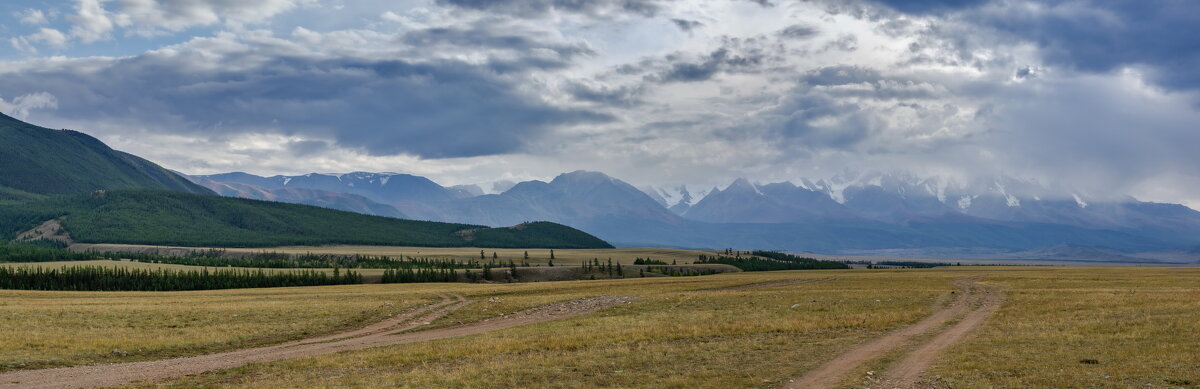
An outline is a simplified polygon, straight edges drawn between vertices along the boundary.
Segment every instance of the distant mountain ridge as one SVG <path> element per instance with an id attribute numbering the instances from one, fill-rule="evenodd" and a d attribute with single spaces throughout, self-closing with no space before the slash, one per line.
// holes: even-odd
<path id="1" fill-rule="evenodd" d="M 589 234 L 564 225 L 535 220 L 499 228 L 470 224 L 406 220 L 395 218 L 404 215 L 391 206 L 372 201 L 365 196 L 388 200 L 423 201 L 470 196 L 471 187 L 448 190 L 422 177 L 393 174 L 310 175 L 303 177 L 262 178 L 246 174 L 222 175 L 227 183 L 194 177 L 190 179 L 138 157 L 111 149 L 99 140 L 76 131 L 46 129 L 0 114 L 0 241 L 37 238 L 42 235 L 32 230 L 39 225 L 61 225 L 61 241 L 198 246 L 251 247 L 290 245 L 349 244 L 431 246 L 476 246 L 522 248 L 611 248 L 610 244 Z M 191 180 L 199 182 L 228 196 L 283 200 L 320 207 L 222 197 Z M 388 217 L 368 216 L 360 213 L 372 213 Z M 345 212 L 328 208 L 338 208 L 357 212 Z"/>
<path id="2" fill-rule="evenodd" d="M 424 177 L 407 174 L 354 172 L 343 174 L 328 174 L 312 173 L 303 175 L 262 177 L 240 172 L 210 175 L 201 175 L 196 177 L 223 183 L 235 183 L 251 185 L 269 190 L 288 188 L 300 188 L 320 190 L 335 193 L 348 193 L 358 195 L 379 203 L 388 204 L 412 201 L 419 202 L 439 201 L 469 196 L 467 188 L 448 189 Z"/>
<path id="3" fill-rule="evenodd" d="M 315 206 L 365 214 L 399 218 L 407 217 L 394 207 L 376 202 L 359 195 L 304 188 L 281 188 L 269 189 L 259 186 L 235 182 L 224 183 L 197 176 L 188 176 L 192 181 L 205 187 L 223 196 L 258 200 L 275 201 Z"/>
<path id="4" fill-rule="evenodd" d="M 902 174 L 870 174 L 839 176 L 829 179 L 759 184 L 740 178 L 723 189 L 715 187 L 696 200 L 685 185 L 670 188 L 636 187 L 600 172 L 580 171 L 565 173 L 548 182 L 530 181 L 518 183 L 499 194 L 447 196 L 387 203 L 412 218 L 487 225 L 508 225 L 528 220 L 546 220 L 570 225 L 626 246 L 639 245 L 700 248 L 740 247 L 827 252 L 928 248 L 932 252 L 953 252 L 946 248 L 975 248 L 1050 255 L 1096 255 L 1114 250 L 1128 252 L 1186 250 L 1200 244 L 1200 213 L 1183 206 L 1123 200 L 1089 199 L 1074 193 L 1059 193 L 1034 183 L 1005 178 L 972 187 L 943 180 Z M 1064 250 L 1060 247 L 1093 247 L 1097 250 Z M 436 184 L 426 180 L 413 180 L 423 185 Z M 350 173 L 368 178 L 371 173 Z"/>

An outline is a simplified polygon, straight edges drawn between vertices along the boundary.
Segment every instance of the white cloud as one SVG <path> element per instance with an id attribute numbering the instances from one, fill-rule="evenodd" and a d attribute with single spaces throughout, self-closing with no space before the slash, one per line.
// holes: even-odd
<path id="1" fill-rule="evenodd" d="M 70 31 L 71 36 L 80 40 L 85 43 L 90 43 L 102 40 L 110 39 L 117 16 L 110 13 L 103 7 L 103 0 L 77 0 L 75 14 L 66 17 L 74 24 Z M 127 23 L 126 19 L 120 18 L 119 22 Z"/>
<path id="2" fill-rule="evenodd" d="M 282 13 L 299 8 L 311 7 L 317 4 L 317 0 L 194 1 L 160 0 L 75 0 L 74 12 L 65 18 L 71 22 L 70 37 L 89 43 L 113 39 L 113 34 L 121 30 L 126 34 L 146 37 L 180 32 L 193 27 L 219 25 L 237 29 L 250 25 L 263 23 Z M 37 10 L 29 10 L 22 14 L 22 20 L 45 21 L 45 13 Z"/>
<path id="3" fill-rule="evenodd" d="M 43 11 L 35 9 L 27 9 L 24 11 L 15 12 L 14 16 L 18 18 L 21 23 L 29 25 L 41 25 L 48 24 L 49 21 L 46 15 Z"/>
<path id="4" fill-rule="evenodd" d="M 1106 187 L 1169 202 L 1200 191 L 1200 181 L 1187 167 L 1200 165 L 1188 146 L 1200 143 L 1191 124 L 1199 121 L 1193 93 L 1159 91 L 1128 72 L 1156 74 L 1153 66 L 1120 71 L 1086 71 L 1046 59 L 1054 54 L 1034 41 L 975 27 L 969 19 L 933 14 L 905 15 L 873 8 L 875 2 L 781 2 L 769 9 L 750 2 L 662 1 L 623 16 L 615 1 L 520 16 L 521 2 L 422 1 L 414 4 L 350 2 L 339 12 L 305 10 L 313 1 L 78 0 L 67 32 L 56 37 L 49 29 L 9 40 L 19 50 L 140 35 L 170 34 L 206 25 L 222 30 L 123 58 L 45 58 L 0 64 L 0 89 L 12 95 L 52 92 L 59 111 L 32 113 L 36 118 L 85 130 L 96 129 L 104 140 L 183 171 L 209 173 L 235 169 L 267 174 L 315 171 L 398 170 L 430 175 L 444 183 L 491 181 L 497 177 L 544 178 L 573 169 L 601 170 L 638 184 L 722 186 L 738 175 L 766 182 L 830 176 L 845 170 L 903 169 L 957 176 L 1009 174 L 1063 182 L 1090 190 Z M 469 131 L 514 111 L 538 120 L 547 116 L 536 108 L 607 115 L 611 121 L 535 123 L 537 132 L 510 131 L 505 147 L 417 155 L 456 142 L 491 141 L 492 131 Z M 38 98 L 9 102 L 6 108 L 29 116 Z M 669 20 L 701 20 L 705 27 L 686 34 Z M 482 113 L 472 108 L 515 101 L 521 104 Z M 479 4 L 482 12 L 438 5 L 450 3 Z M 270 144 L 309 144 L 304 154 Z M 444 130 L 405 133 L 405 127 Z M 392 143 L 400 146 L 363 151 Z"/>
<path id="5" fill-rule="evenodd" d="M 37 109 L 56 109 L 59 105 L 54 95 L 44 92 L 39 92 L 16 97 L 10 102 L 6 101 L 0 97 L 0 111 L 20 119 L 26 119 L 31 111 Z"/>

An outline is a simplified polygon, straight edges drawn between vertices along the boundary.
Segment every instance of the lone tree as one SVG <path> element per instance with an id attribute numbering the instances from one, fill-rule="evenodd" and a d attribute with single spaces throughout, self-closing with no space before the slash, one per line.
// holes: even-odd
<path id="1" fill-rule="evenodd" d="M 493 260 L 498 259 L 498 256 L 496 252 L 494 250 L 493 255 Z"/>
<path id="2" fill-rule="evenodd" d="M 552 248 L 550 251 L 550 259 L 556 259 L 555 256 L 554 251 Z"/>
<path id="3" fill-rule="evenodd" d="M 481 260 L 485 259 L 485 255 L 484 250 L 481 250 L 480 253 L 480 260 Z"/>
<path id="4" fill-rule="evenodd" d="M 524 254 L 524 259 L 527 260 L 529 259 L 529 255 L 528 251 L 525 251 Z"/>

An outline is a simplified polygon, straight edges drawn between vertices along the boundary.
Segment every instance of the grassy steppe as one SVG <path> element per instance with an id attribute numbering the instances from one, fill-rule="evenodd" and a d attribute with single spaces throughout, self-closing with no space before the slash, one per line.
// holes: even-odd
<path id="1" fill-rule="evenodd" d="M 1071 269 L 1011 269 L 985 272 L 989 282 L 1009 288 L 1008 300 L 984 328 L 953 350 L 933 372 L 941 377 L 930 382 L 938 386 L 960 388 L 1018 387 L 1155 388 L 1200 388 L 1200 275 L 1200 269 L 1127 268 Z"/>
<path id="2" fill-rule="evenodd" d="M 0 290 L 0 327 L 5 335 L 0 337 L 0 370 L 5 370 L 153 359 L 196 354 L 273 343 L 341 330 L 377 321 L 435 299 L 432 295 L 360 288 L 310 287 L 181 292 L 51 292 Z"/>
<path id="3" fill-rule="evenodd" d="M 385 301 L 395 301 L 397 311 L 441 292 L 459 292 L 475 302 L 427 326 L 433 327 L 480 320 L 552 302 L 601 295 L 638 295 L 637 300 L 593 314 L 479 335 L 256 364 L 152 385 L 183 387 L 774 387 L 805 372 L 857 343 L 918 320 L 949 301 L 955 278 L 983 275 L 984 282 L 1005 288 L 1008 298 L 1000 310 L 967 340 L 949 349 L 933 367 L 932 385 L 943 387 L 1195 387 L 1200 379 L 1200 349 L 1193 335 L 1200 332 L 1200 268 L 998 268 L 958 267 L 928 270 L 872 270 L 739 273 L 699 277 L 504 284 L 405 284 L 177 293 L 82 293 L 0 292 L 0 331 L 17 334 L 0 340 L 1 361 L 9 366 L 33 356 L 57 356 L 65 363 L 134 358 L 105 356 L 115 345 L 85 347 L 69 340 L 117 331 L 124 349 L 155 348 L 195 351 L 200 347 L 227 347 L 241 339 L 222 329 L 232 316 L 265 311 L 235 333 L 267 333 L 278 327 L 319 333 L 307 316 L 336 317 L 329 309 L 362 317 Z M 715 288 L 797 278 L 830 280 L 806 284 L 742 290 L 706 291 Z M 196 317 L 181 328 L 166 328 L 160 317 Z M 889 359 L 870 363 L 877 372 L 886 370 Z M 847 386 L 862 387 L 864 377 L 850 377 Z M 328 320 L 323 328 L 346 325 L 346 321 Z M 31 312 L 41 315 L 31 320 L 22 316 Z"/>

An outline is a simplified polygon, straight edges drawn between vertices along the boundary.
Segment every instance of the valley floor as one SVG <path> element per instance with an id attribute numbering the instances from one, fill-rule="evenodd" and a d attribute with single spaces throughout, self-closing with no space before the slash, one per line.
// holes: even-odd
<path id="1" fill-rule="evenodd" d="M 27 387 L 30 381 L 60 387 L 107 385 L 171 387 L 792 387 L 813 381 L 824 387 L 1123 387 L 1193 388 L 1200 384 L 1200 345 L 1193 337 L 1200 329 L 1200 268 L 953 267 L 921 270 L 851 270 L 738 273 L 693 277 L 501 284 L 397 284 L 159 293 L 123 293 L 0 291 L 0 370 L 0 386 Z M 112 365 L 98 370 L 115 372 L 138 366 L 161 366 L 145 376 L 108 376 L 107 382 L 83 373 L 90 367 L 60 370 L 37 381 L 21 380 L 47 373 L 36 368 L 150 361 L 247 349 L 238 353 L 277 356 L 180 372 L 159 365 Z M 75 375 L 84 381 L 57 381 Z"/>

